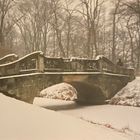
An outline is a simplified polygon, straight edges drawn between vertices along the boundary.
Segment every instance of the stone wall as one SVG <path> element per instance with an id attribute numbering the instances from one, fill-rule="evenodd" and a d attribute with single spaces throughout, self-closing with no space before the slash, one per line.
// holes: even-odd
<path id="1" fill-rule="evenodd" d="M 50 86 L 61 82 L 62 80 L 60 75 L 54 75 L 56 74 L 51 75 L 45 74 L 26 74 L 28 75 L 16 76 L 9 77 L 2 79 L 0 79 L 0 92 L 2 92 L 8 95 L 9 96 L 13 97 L 26 102 L 31 103 L 32 103 L 35 96 L 36 98 L 39 94 L 41 90 L 45 89 L 45 88 Z"/>

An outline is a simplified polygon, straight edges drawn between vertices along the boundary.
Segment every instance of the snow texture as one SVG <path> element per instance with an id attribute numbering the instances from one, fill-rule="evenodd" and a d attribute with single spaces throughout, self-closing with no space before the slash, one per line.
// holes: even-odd
<path id="1" fill-rule="evenodd" d="M 73 117 L 56 112 L 41 108 L 34 105 L 28 104 L 5 96 L 1 94 L 0 95 L 0 113 L 1 111 L 0 120 L 0 140 L 94 140 L 132 140 L 126 135 L 104 127 L 95 125 Z"/>
<path id="2" fill-rule="evenodd" d="M 70 101 L 65 101 L 53 100 L 45 98 L 41 99 L 42 98 L 35 98 L 34 103 L 35 104 L 42 107 L 48 108 L 54 110 L 56 110 L 60 112 L 83 120 L 92 124 L 94 124 L 98 126 L 102 126 L 106 128 L 106 127 L 113 130 L 117 132 L 124 133 L 132 140 L 140 140 L 140 117 L 140 112 L 139 108 L 135 107 L 126 106 L 110 105 L 100 105 L 84 106 L 76 105 L 74 102 Z M 62 107 L 66 106 L 65 107 L 65 108 Z M 114 137 L 113 140 L 115 139 Z M 102 139 L 105 140 L 107 139 Z"/>
<path id="3" fill-rule="evenodd" d="M 97 60 L 101 59 L 105 56 L 103 55 L 99 55 L 94 59 Z"/>
<path id="4" fill-rule="evenodd" d="M 111 99 L 110 104 L 122 105 L 126 105 L 131 106 L 140 107 L 140 77 L 137 77 L 135 80 L 127 84 L 127 86 L 126 86 L 120 91 Z"/>
<path id="5" fill-rule="evenodd" d="M 43 97 L 51 99 L 55 99 L 68 100 L 73 101 L 71 100 L 76 100 L 77 98 L 77 92 L 75 88 L 69 84 L 65 83 L 59 83 L 61 84 L 57 84 L 52 86 L 45 89 L 40 92 L 40 97 Z"/>
<path id="6" fill-rule="evenodd" d="M 0 61 L 8 57 L 14 56 L 12 57 L 18 57 L 18 55 L 14 54 L 9 54 L 5 56 L 1 58 L 0 57 Z"/>
<path id="7" fill-rule="evenodd" d="M 118 131 L 127 134 L 131 137 L 132 140 L 140 140 L 140 112 L 139 108 L 135 107 L 125 106 L 104 105 L 92 106 L 80 107 L 73 109 L 64 110 L 60 110 L 61 113 L 63 113 L 74 116 L 83 120 L 94 123 L 95 124 L 107 127 L 116 131 Z"/>

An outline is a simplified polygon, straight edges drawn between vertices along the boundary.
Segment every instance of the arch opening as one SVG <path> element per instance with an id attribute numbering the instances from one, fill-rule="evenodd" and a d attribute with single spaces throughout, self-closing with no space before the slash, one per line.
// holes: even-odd
<path id="1" fill-rule="evenodd" d="M 104 92 L 100 89 L 101 88 L 94 85 L 91 85 L 87 83 L 81 82 L 70 82 L 67 84 L 71 84 L 77 91 L 77 98 L 76 102 L 80 104 L 105 104 L 106 97 L 105 96 L 103 93 Z"/>

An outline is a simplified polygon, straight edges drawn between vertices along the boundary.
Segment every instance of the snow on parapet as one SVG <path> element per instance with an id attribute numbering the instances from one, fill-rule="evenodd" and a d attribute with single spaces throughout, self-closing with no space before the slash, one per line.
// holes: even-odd
<path id="1" fill-rule="evenodd" d="M 56 57 L 44 56 L 46 59 L 64 59 L 61 57 Z"/>
<path id="2" fill-rule="evenodd" d="M 108 64 L 113 65 L 114 65 L 114 63 L 103 55 L 98 55 L 95 60 L 100 60 L 101 59 L 108 63 Z"/>
<path id="3" fill-rule="evenodd" d="M 104 58 L 104 55 L 99 55 L 94 59 L 97 60 Z"/>
<path id="4" fill-rule="evenodd" d="M 13 57 L 18 58 L 18 55 L 14 54 L 9 54 L 5 56 L 1 58 L 0 57 L 0 61 L 1 61 L 9 57 Z"/>
<path id="5" fill-rule="evenodd" d="M 45 54 L 41 51 L 36 51 L 34 52 L 33 52 L 24 56 L 25 57 L 20 58 L 19 60 L 26 58 L 33 55 L 38 55 L 36 54 L 40 55 L 38 54 L 42 55 Z"/>
<path id="6" fill-rule="evenodd" d="M 93 60 L 95 59 L 91 59 L 79 57 L 72 57 L 71 56 L 70 61 L 77 60 Z"/>
<path id="7" fill-rule="evenodd" d="M 24 59 L 29 57 L 33 55 L 38 55 L 36 54 L 41 55 L 43 55 L 43 52 L 41 51 L 38 51 L 28 54 L 21 58 L 12 62 L 11 62 L 4 64 L 0 65 L 0 67 L 11 65 L 16 63 L 22 60 L 24 60 Z"/>

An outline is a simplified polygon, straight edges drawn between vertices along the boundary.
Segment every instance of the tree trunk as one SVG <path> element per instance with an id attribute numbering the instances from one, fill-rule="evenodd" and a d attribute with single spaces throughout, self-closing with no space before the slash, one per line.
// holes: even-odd
<path id="1" fill-rule="evenodd" d="M 113 36 L 112 41 L 112 62 L 115 63 L 116 61 L 116 44 L 115 40 L 116 30 L 116 16 L 114 12 L 113 15 L 113 34 L 112 38 Z"/>

